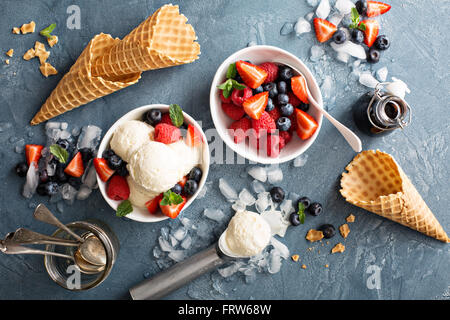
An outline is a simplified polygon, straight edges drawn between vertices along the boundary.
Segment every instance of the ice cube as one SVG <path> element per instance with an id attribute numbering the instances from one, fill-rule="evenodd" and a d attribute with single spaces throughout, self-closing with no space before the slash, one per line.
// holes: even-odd
<path id="1" fill-rule="evenodd" d="M 410 93 L 411 92 L 406 83 L 401 80 L 394 77 L 392 77 L 392 82 L 388 83 L 385 87 L 385 89 L 387 92 L 404 99 L 406 93 Z"/>
<path id="2" fill-rule="evenodd" d="M 207 184 L 204 184 L 202 188 L 199 192 L 197 196 L 197 199 L 201 199 L 202 198 L 206 195 L 208 187 L 207 188 Z"/>
<path id="3" fill-rule="evenodd" d="M 282 258 L 287 259 L 289 258 L 290 254 L 288 247 L 284 244 L 278 240 L 274 237 L 272 237 L 271 240 L 270 244 L 277 250 Z"/>
<path id="4" fill-rule="evenodd" d="M 60 125 L 60 129 L 65 130 L 67 130 L 68 126 L 68 123 L 66 122 L 61 122 Z"/>
<path id="5" fill-rule="evenodd" d="M 317 45 L 313 45 L 310 50 L 310 60 L 314 62 L 317 62 L 325 53 L 325 52 L 321 47 Z"/>
<path id="6" fill-rule="evenodd" d="M 267 172 L 268 182 L 272 184 L 276 184 L 282 181 L 283 179 L 283 173 L 281 169 L 278 165 L 271 165 L 267 170 Z"/>
<path id="7" fill-rule="evenodd" d="M 307 163 L 308 155 L 304 154 L 301 155 L 294 159 L 293 164 L 294 167 L 301 167 L 305 165 Z"/>
<path id="8" fill-rule="evenodd" d="M 182 217 L 180 220 L 183 226 L 184 226 L 188 229 L 190 229 L 192 225 L 192 221 L 189 219 L 185 217 Z"/>
<path id="9" fill-rule="evenodd" d="M 280 205 L 280 209 L 283 217 L 285 218 L 283 219 L 287 219 L 290 214 L 295 211 L 293 205 L 293 204 L 291 199 L 285 199 Z"/>
<path id="10" fill-rule="evenodd" d="M 60 139 L 69 139 L 71 137 L 71 133 L 68 131 L 64 130 L 60 132 Z"/>
<path id="11" fill-rule="evenodd" d="M 172 235 L 169 235 L 169 240 L 172 247 L 175 248 L 178 244 L 179 243 L 177 239 Z"/>
<path id="12" fill-rule="evenodd" d="M 237 199 L 238 197 L 236 190 L 232 187 L 230 185 L 224 178 L 220 178 L 219 181 L 219 188 L 221 192 L 228 201 L 231 202 Z"/>
<path id="13" fill-rule="evenodd" d="M 324 80 L 320 88 L 323 97 L 323 101 L 329 104 L 332 104 L 335 97 L 334 90 L 335 92 L 335 88 L 333 80 L 331 77 L 327 75 Z"/>
<path id="14" fill-rule="evenodd" d="M 269 206 L 271 202 L 271 197 L 269 192 L 258 193 L 257 199 L 255 203 L 255 207 L 256 209 L 259 213 L 263 213 Z"/>
<path id="15" fill-rule="evenodd" d="M 266 191 L 265 185 L 256 179 L 252 181 L 252 188 L 255 193 L 258 194 Z"/>
<path id="16" fill-rule="evenodd" d="M 98 127 L 93 125 L 83 126 L 80 136 L 78 138 L 77 145 L 77 149 L 85 148 L 89 148 L 93 150 L 95 150 L 100 141 L 101 137 L 102 130 Z"/>
<path id="17" fill-rule="evenodd" d="M 67 183 L 66 183 L 62 185 L 61 190 L 61 194 L 63 199 L 70 205 L 72 205 L 78 192 L 76 189 L 69 184 Z"/>
<path id="18" fill-rule="evenodd" d="M 85 200 L 89 197 L 92 192 L 92 189 L 88 187 L 89 186 L 83 184 L 80 188 L 76 196 L 77 200 L 81 200 L 81 201 Z"/>
<path id="19" fill-rule="evenodd" d="M 341 22 L 344 17 L 344 14 L 336 12 L 329 17 L 328 21 L 332 23 L 333 25 L 338 26 Z"/>
<path id="20" fill-rule="evenodd" d="M 344 63 L 348 63 L 350 56 L 348 53 L 344 52 L 337 52 L 336 57 L 337 60 L 342 62 Z"/>
<path id="21" fill-rule="evenodd" d="M 167 227 L 162 227 L 160 231 L 163 238 L 163 239 L 168 240 L 169 240 L 169 228 Z"/>
<path id="22" fill-rule="evenodd" d="M 170 258 L 176 262 L 180 262 L 184 260 L 186 258 L 186 254 L 184 250 L 174 250 L 169 253 L 168 256 Z"/>
<path id="23" fill-rule="evenodd" d="M 381 82 L 385 82 L 387 78 L 388 72 L 388 71 L 387 67 L 382 67 L 376 71 L 376 75 L 377 79 Z"/>
<path id="24" fill-rule="evenodd" d="M 183 241 L 182 240 L 181 247 L 185 249 L 189 249 L 190 248 L 192 244 L 192 240 L 191 236 L 187 235 Z"/>
<path id="25" fill-rule="evenodd" d="M 294 24 L 290 22 L 285 22 L 280 31 L 280 35 L 285 36 L 291 34 L 294 30 Z"/>
<path id="26" fill-rule="evenodd" d="M 159 242 L 160 247 L 162 251 L 169 252 L 173 251 L 173 249 L 168 240 L 164 239 L 163 236 L 159 236 L 158 240 Z"/>
<path id="27" fill-rule="evenodd" d="M 157 246 L 156 245 L 153 249 L 153 256 L 158 259 L 162 257 L 164 254 L 161 249 Z"/>
<path id="28" fill-rule="evenodd" d="M 330 43 L 331 46 L 335 51 L 340 52 L 344 52 L 356 58 L 364 60 L 366 59 L 366 53 L 364 48 L 362 45 L 356 44 L 351 41 L 347 40 L 347 41 L 341 44 L 337 44 L 333 42 Z"/>
<path id="29" fill-rule="evenodd" d="M 328 16 L 330 12 L 331 8 L 328 0 L 321 0 L 319 5 L 316 9 L 316 16 L 322 19 L 326 19 Z"/>
<path id="30" fill-rule="evenodd" d="M 236 200 L 234 204 L 232 205 L 232 209 L 237 212 L 244 211 L 246 209 L 246 205 L 240 200 Z"/>
<path id="31" fill-rule="evenodd" d="M 180 227 L 173 231 L 173 234 L 174 238 L 178 240 L 178 241 L 182 241 L 186 236 L 188 232 L 188 230 L 187 229 L 183 227 Z"/>
<path id="32" fill-rule="evenodd" d="M 256 280 L 256 270 L 252 268 L 248 268 L 244 273 L 245 277 L 245 281 L 247 284 L 252 283 Z"/>
<path id="33" fill-rule="evenodd" d="M 363 85 L 370 88 L 375 88 L 378 83 L 379 83 L 372 75 L 370 71 L 366 71 L 366 72 L 361 73 L 359 77 L 359 82 Z"/>
<path id="34" fill-rule="evenodd" d="M 82 177 L 82 183 L 89 187 L 90 189 L 94 189 L 98 188 L 96 171 L 94 166 L 92 165 L 88 166 L 89 169 L 86 171 Z"/>
<path id="35" fill-rule="evenodd" d="M 299 17 L 295 25 L 294 29 L 297 37 L 301 36 L 301 34 L 310 32 L 311 30 L 311 23 L 304 18 L 303 17 Z"/>
<path id="36" fill-rule="evenodd" d="M 248 171 L 248 174 L 255 179 L 260 181 L 262 182 L 266 182 L 267 180 L 267 173 L 266 168 L 258 166 L 253 166 L 255 167 L 251 167 Z"/>
<path id="37" fill-rule="evenodd" d="M 226 278 L 231 276 L 236 273 L 243 264 L 243 263 L 239 261 L 235 261 L 237 262 L 234 262 L 228 266 L 218 269 L 218 273 L 223 277 Z"/>
<path id="38" fill-rule="evenodd" d="M 77 137 L 81 132 L 81 128 L 77 126 L 73 127 L 71 132 L 72 136 Z"/>
<path id="39" fill-rule="evenodd" d="M 305 19 L 308 21 L 311 21 L 314 16 L 315 13 L 313 12 L 311 12 L 305 15 Z"/>
<path id="40" fill-rule="evenodd" d="M 256 200 L 252 194 L 245 188 L 239 193 L 239 198 L 241 202 L 245 204 L 247 206 L 252 206 L 255 202 Z"/>
<path id="41" fill-rule="evenodd" d="M 273 211 L 266 211 L 262 213 L 261 214 L 262 219 L 263 218 L 267 221 L 271 228 L 272 235 L 278 234 L 279 236 L 284 237 L 285 234 L 288 227 L 289 227 L 290 223 L 286 221 L 283 217 L 281 213 L 281 211 L 275 211 L 271 210 Z"/>
<path id="42" fill-rule="evenodd" d="M 341 12 L 343 14 L 348 14 L 350 13 L 352 8 L 355 7 L 355 4 L 349 0 L 337 0 L 335 4 L 335 8 Z"/>
<path id="43" fill-rule="evenodd" d="M 278 273 L 280 271 L 281 267 L 281 259 L 280 254 L 278 250 L 274 248 L 270 252 L 269 259 L 269 263 L 268 272 L 272 274 Z"/>
<path id="44" fill-rule="evenodd" d="M 197 229 L 196 231 L 199 237 L 200 236 L 202 238 L 208 238 L 212 233 L 212 227 L 209 222 L 205 221 L 202 221 L 197 224 Z"/>
<path id="45" fill-rule="evenodd" d="M 316 7 L 319 2 L 319 0 L 306 0 L 306 2 L 309 6 L 314 7 Z"/>
<path id="46" fill-rule="evenodd" d="M 30 199 L 34 194 L 36 190 L 39 183 L 39 174 L 38 167 L 35 162 L 32 162 L 28 169 L 26 177 L 26 181 L 24 185 L 22 194 L 25 198 Z"/>
<path id="47" fill-rule="evenodd" d="M 225 216 L 222 210 L 218 209 L 210 208 L 205 208 L 203 214 L 208 218 L 215 221 L 220 222 L 224 219 Z"/>

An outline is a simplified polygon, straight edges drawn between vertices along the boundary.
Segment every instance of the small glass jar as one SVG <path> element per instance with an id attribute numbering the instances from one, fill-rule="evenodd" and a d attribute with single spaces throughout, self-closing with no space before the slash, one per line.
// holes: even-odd
<path id="1" fill-rule="evenodd" d="M 106 264 L 102 271 L 90 273 L 82 273 L 72 260 L 48 255 L 44 257 L 44 265 L 51 279 L 64 288 L 73 291 L 81 291 L 90 289 L 96 287 L 106 279 L 110 273 L 119 253 L 120 247 L 119 241 L 111 229 L 103 222 L 96 220 L 90 220 L 86 221 L 78 221 L 67 224 L 67 226 L 81 237 L 86 234 L 92 234 L 100 240 L 105 250 L 106 256 Z M 67 254 L 73 256 L 77 248 L 75 247 L 67 247 L 52 245 L 47 245 L 45 250 Z M 67 239 L 74 239 L 62 229 L 58 229 L 52 236 Z"/>
<path id="2" fill-rule="evenodd" d="M 399 128 L 402 129 L 410 124 L 411 120 L 411 110 L 407 102 L 402 98 L 386 92 L 382 90 L 384 83 L 379 83 L 373 92 L 368 92 L 362 96 L 352 107 L 353 116 L 356 126 L 364 133 L 370 136 L 379 136 L 388 134 Z"/>

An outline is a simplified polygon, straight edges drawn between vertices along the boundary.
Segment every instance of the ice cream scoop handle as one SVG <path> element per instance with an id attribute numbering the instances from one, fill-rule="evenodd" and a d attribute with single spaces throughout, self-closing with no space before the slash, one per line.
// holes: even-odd
<path id="1" fill-rule="evenodd" d="M 163 297 L 174 291 L 203 274 L 221 265 L 226 262 L 226 258 L 221 254 L 216 244 L 187 259 L 172 266 L 149 279 L 142 282 L 133 287 L 129 291 L 133 300 L 155 300 Z"/>

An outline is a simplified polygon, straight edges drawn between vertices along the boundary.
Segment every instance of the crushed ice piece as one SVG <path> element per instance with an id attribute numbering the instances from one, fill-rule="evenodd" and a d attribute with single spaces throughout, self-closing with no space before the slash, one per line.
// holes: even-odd
<path id="1" fill-rule="evenodd" d="M 66 139 L 66 140 L 70 138 L 71 137 L 71 133 L 68 131 L 64 131 L 66 130 L 60 132 L 60 139 Z"/>
<path id="2" fill-rule="evenodd" d="M 85 200 L 89 197 L 92 192 L 92 189 L 88 187 L 89 186 L 83 184 L 80 188 L 76 196 L 77 200 L 81 200 L 81 201 Z"/>
<path id="3" fill-rule="evenodd" d="M 243 264 L 244 263 L 240 261 L 236 261 L 234 262 L 228 266 L 218 269 L 218 273 L 223 277 L 226 278 L 231 276 L 236 273 Z"/>
<path id="4" fill-rule="evenodd" d="M 295 24 L 294 29 L 297 37 L 301 36 L 301 34 L 310 32 L 311 30 L 311 23 L 304 18 L 300 16 Z"/>
<path id="5" fill-rule="evenodd" d="M 178 245 L 179 241 L 172 235 L 169 235 L 169 240 L 172 247 L 174 248 Z"/>
<path id="6" fill-rule="evenodd" d="M 328 16 L 330 12 L 331 8 L 329 2 L 329 0 L 321 0 L 319 6 L 317 7 L 315 12 L 317 16 L 318 17 L 322 19 L 326 19 Z"/>
<path id="7" fill-rule="evenodd" d="M 266 191 L 265 185 L 256 179 L 252 181 L 252 188 L 255 193 L 258 194 Z"/>
<path id="8" fill-rule="evenodd" d="M 241 202 L 247 206 L 252 206 L 255 202 L 256 200 L 252 194 L 245 188 L 239 193 L 239 198 Z"/>
<path id="9" fill-rule="evenodd" d="M 164 239 L 167 240 L 169 239 L 169 231 L 168 227 L 162 227 L 160 231 L 161 231 L 161 234 Z"/>
<path id="10" fill-rule="evenodd" d="M 273 248 L 270 252 L 269 261 L 268 272 L 272 274 L 278 273 L 280 271 L 281 267 L 281 259 L 279 251 L 277 249 Z"/>
<path id="11" fill-rule="evenodd" d="M 184 240 L 188 232 L 188 230 L 187 229 L 183 227 L 180 227 L 173 231 L 173 235 L 176 240 L 180 241 Z"/>
<path id="12" fill-rule="evenodd" d="M 93 125 L 89 125 L 83 127 L 77 142 L 77 149 L 88 148 L 95 150 L 100 141 L 101 137 L 102 130 L 98 127 Z"/>
<path id="13" fill-rule="evenodd" d="M 25 198 L 29 199 L 33 196 L 36 191 L 37 187 L 39 183 L 39 174 L 38 167 L 35 162 L 32 162 L 28 169 L 26 177 L 26 181 L 24 185 L 22 194 Z"/>
<path id="14" fill-rule="evenodd" d="M 404 99 L 406 93 L 410 93 L 411 92 L 406 83 L 401 80 L 394 77 L 392 77 L 392 82 L 391 82 L 384 87 L 387 92 Z"/>
<path id="15" fill-rule="evenodd" d="M 268 182 L 271 184 L 275 184 L 281 182 L 283 179 L 283 173 L 281 169 L 278 165 L 273 165 L 267 168 L 267 172 Z"/>
<path id="16" fill-rule="evenodd" d="M 294 24 L 290 22 L 285 22 L 280 31 L 280 35 L 285 36 L 291 34 L 294 30 Z"/>
<path id="17" fill-rule="evenodd" d="M 280 209 L 283 217 L 286 219 L 290 216 L 289 215 L 295 211 L 291 199 L 285 199 L 280 205 Z"/>
<path id="18" fill-rule="evenodd" d="M 171 260 L 162 259 L 158 259 L 156 262 L 158 266 L 161 270 L 169 268 L 171 266 L 170 261 Z"/>
<path id="19" fill-rule="evenodd" d="M 284 244 L 278 240 L 274 237 L 272 237 L 271 240 L 270 244 L 276 249 L 277 249 L 279 253 L 282 258 L 287 259 L 289 258 L 290 254 L 288 247 Z"/>
<path id="20" fill-rule="evenodd" d="M 68 203 L 71 205 L 73 203 L 78 192 L 74 187 L 67 183 L 63 184 L 60 190 L 62 197 Z"/>
<path id="21" fill-rule="evenodd" d="M 320 0 L 306 0 L 306 3 L 310 6 L 312 7 L 316 7 L 318 5 L 319 1 Z"/>
<path id="22" fill-rule="evenodd" d="M 244 211 L 246 208 L 245 202 L 244 204 L 241 200 L 236 200 L 232 206 L 232 209 L 237 212 Z"/>
<path id="23" fill-rule="evenodd" d="M 336 57 L 337 60 L 342 62 L 344 63 L 348 63 L 350 56 L 348 53 L 344 52 L 337 52 Z"/>
<path id="24" fill-rule="evenodd" d="M 337 44 L 333 42 L 330 43 L 331 46 L 335 51 L 340 52 L 344 52 L 356 58 L 364 60 L 366 59 L 366 53 L 364 48 L 362 45 L 356 44 L 349 40 L 348 40 L 342 44 Z"/>
<path id="25" fill-rule="evenodd" d="M 192 221 L 189 219 L 185 217 L 182 217 L 180 220 L 183 226 L 187 228 L 188 229 L 190 229 L 192 225 Z"/>
<path id="26" fill-rule="evenodd" d="M 318 45 L 313 45 L 310 50 L 310 60 L 314 62 L 317 62 L 325 53 L 324 49 L 322 48 Z"/>
<path id="27" fill-rule="evenodd" d="M 249 269 L 244 272 L 245 278 L 245 282 L 248 284 L 253 283 L 256 279 L 256 270 L 254 269 Z"/>
<path id="28" fill-rule="evenodd" d="M 199 192 L 197 196 L 197 200 L 198 199 L 204 198 L 207 192 L 208 188 L 208 186 L 213 182 L 206 182 L 203 186 L 201 190 Z"/>
<path id="29" fill-rule="evenodd" d="M 320 88 L 323 97 L 323 101 L 326 103 L 331 104 L 334 102 L 335 96 L 334 92 L 335 88 L 333 80 L 331 77 L 327 75 L 324 80 Z"/>
<path id="30" fill-rule="evenodd" d="M 232 187 L 230 185 L 224 178 L 220 178 L 219 181 L 219 188 L 221 192 L 226 199 L 231 202 L 237 199 L 238 197 L 236 190 Z"/>
<path id="31" fill-rule="evenodd" d="M 212 227 L 210 223 L 206 221 L 202 221 L 197 224 L 197 229 L 196 231 L 199 237 L 200 236 L 202 238 L 208 238 L 212 233 Z"/>
<path id="32" fill-rule="evenodd" d="M 75 126 L 77 127 L 72 128 L 71 134 L 76 137 L 77 136 L 81 133 L 81 127 Z"/>
<path id="33" fill-rule="evenodd" d="M 359 82 L 363 85 L 370 88 L 375 88 L 378 83 L 379 83 L 378 80 L 375 79 L 369 71 L 368 71 L 361 73 L 359 77 Z"/>
<path id="34" fill-rule="evenodd" d="M 162 257 L 164 254 L 162 250 L 157 246 L 156 245 L 153 249 L 153 256 L 158 259 Z"/>
<path id="35" fill-rule="evenodd" d="M 311 12 L 305 15 L 305 19 L 308 21 L 311 21 L 314 16 L 315 13 L 313 12 Z"/>
<path id="36" fill-rule="evenodd" d="M 169 252 L 173 251 L 173 249 L 168 241 L 169 240 L 164 239 L 163 236 L 159 236 L 158 240 L 162 251 Z"/>
<path id="37" fill-rule="evenodd" d="M 385 82 L 387 78 L 388 72 L 388 71 L 387 67 L 382 67 L 376 71 L 376 75 L 377 79 L 381 82 Z"/>
<path id="38" fill-rule="evenodd" d="M 191 236 L 187 235 L 183 241 L 181 243 L 181 247 L 185 249 L 189 249 L 190 248 L 192 244 L 192 240 Z"/>
<path id="39" fill-rule="evenodd" d="M 203 214 L 208 218 L 215 221 L 220 222 L 225 218 L 225 216 L 222 210 L 218 209 L 210 208 L 205 208 Z"/>
<path id="40" fill-rule="evenodd" d="M 278 234 L 280 237 L 284 237 L 285 234 L 288 227 L 289 227 L 290 223 L 286 221 L 282 215 L 281 211 L 276 211 L 272 210 L 270 211 L 266 211 L 262 213 L 261 212 L 261 217 L 265 219 L 267 221 L 271 228 L 272 235 Z"/>
<path id="41" fill-rule="evenodd" d="M 257 199 L 255 203 L 255 207 L 256 209 L 259 213 L 263 213 L 269 206 L 271 203 L 271 197 L 269 192 L 258 193 Z"/>
<path id="42" fill-rule="evenodd" d="M 60 129 L 63 130 L 67 130 L 68 126 L 68 123 L 67 122 L 64 122 L 60 123 Z"/>
<path id="43" fill-rule="evenodd" d="M 338 26 L 341 22 L 344 17 L 344 14 L 336 12 L 329 17 L 328 21 L 332 23 L 333 25 Z"/>
<path id="44" fill-rule="evenodd" d="M 337 0 L 335 4 L 335 8 L 343 14 L 350 14 L 352 8 L 355 7 L 355 4 L 349 0 Z"/>
<path id="45" fill-rule="evenodd" d="M 308 156 L 307 154 L 302 154 L 298 156 L 298 157 L 294 159 L 293 164 L 294 167 L 300 167 L 304 166 L 307 162 Z"/>
<path id="46" fill-rule="evenodd" d="M 267 180 L 267 173 L 266 168 L 258 166 L 253 166 L 248 170 L 248 174 L 255 179 L 260 181 L 262 182 L 266 182 Z"/>
<path id="47" fill-rule="evenodd" d="M 180 262 L 184 260 L 186 256 L 186 254 L 184 250 L 174 250 L 169 253 L 168 256 L 170 258 L 176 262 Z"/>
<path id="48" fill-rule="evenodd" d="M 90 167 L 85 173 L 82 177 L 82 183 L 89 187 L 89 188 L 94 189 L 98 188 L 96 171 L 94 166 L 92 165 L 90 165 Z"/>

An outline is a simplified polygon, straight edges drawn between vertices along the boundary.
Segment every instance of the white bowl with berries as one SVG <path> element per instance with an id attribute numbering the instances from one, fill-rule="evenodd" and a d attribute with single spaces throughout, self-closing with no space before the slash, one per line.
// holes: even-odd
<path id="1" fill-rule="evenodd" d="M 316 139 L 322 123 L 322 115 L 320 111 L 309 105 L 304 87 L 305 79 L 312 95 L 319 104 L 323 103 L 320 89 L 313 75 L 304 63 L 294 55 L 282 49 L 272 46 L 262 46 L 249 47 L 236 52 L 227 58 L 219 67 L 212 82 L 210 93 L 210 106 L 212 118 L 220 136 L 229 147 L 241 156 L 249 160 L 265 164 L 271 164 L 287 162 L 297 157 L 306 151 Z M 306 79 L 294 71 L 300 71 Z"/>
<path id="2" fill-rule="evenodd" d="M 141 222 L 156 222 L 171 218 L 177 218 L 182 211 L 188 208 L 199 194 L 206 181 L 209 169 L 210 155 L 206 137 L 200 125 L 177 105 L 152 104 L 140 107 L 129 112 L 116 121 L 103 137 L 98 152 L 98 157 L 94 160 L 99 188 L 106 202 L 116 211 L 116 215 L 120 217 L 125 216 L 130 219 Z"/>

